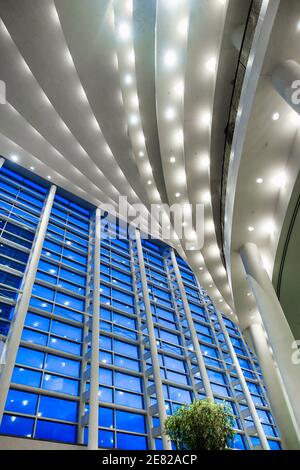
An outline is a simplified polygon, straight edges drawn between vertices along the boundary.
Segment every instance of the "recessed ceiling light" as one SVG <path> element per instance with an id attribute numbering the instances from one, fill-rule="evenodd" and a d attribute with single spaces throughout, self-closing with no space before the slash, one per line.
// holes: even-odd
<path id="1" fill-rule="evenodd" d="M 165 118 L 169 121 L 173 120 L 175 117 L 176 113 L 174 108 L 170 107 L 166 109 L 165 114 Z"/>
<path id="2" fill-rule="evenodd" d="M 153 184 L 152 183 L 150 179 L 147 183 L 149 185 Z"/>
<path id="3" fill-rule="evenodd" d="M 138 123 L 138 116 L 136 114 L 132 114 L 134 115 L 131 115 L 129 120 L 130 122 L 130 124 L 135 125 Z"/>
<path id="4" fill-rule="evenodd" d="M 49 174 L 47 177 L 48 180 L 51 180 L 51 176 Z"/>
<path id="5" fill-rule="evenodd" d="M 31 166 L 30 169 L 31 171 L 35 170 L 35 167 Z"/>
<path id="6" fill-rule="evenodd" d="M 187 226 L 187 222 L 183 222 L 182 225 L 182 227 L 186 227 Z"/>
<path id="7" fill-rule="evenodd" d="M 125 22 L 121 22 L 118 26 L 118 34 L 121 39 L 125 40 L 129 38 L 131 33 L 130 26 Z"/>
<path id="8" fill-rule="evenodd" d="M 222 303 L 223 303 L 223 299 L 219 299 L 219 302 Z"/>
<path id="9" fill-rule="evenodd" d="M 211 196 L 209 191 L 207 191 L 203 193 L 202 196 L 202 201 L 206 203 L 209 203 L 211 200 Z"/>
<path id="10" fill-rule="evenodd" d="M 206 63 L 206 69 L 210 72 L 215 72 L 217 64 L 217 62 L 216 58 L 212 57 L 214 58 L 209 59 Z"/>
<path id="11" fill-rule="evenodd" d="M 203 271 L 203 267 L 199 267 L 199 270 L 202 271 Z"/>
<path id="12" fill-rule="evenodd" d="M 164 64 L 168 67 L 174 67 L 177 61 L 177 56 L 174 50 L 168 50 L 164 55 Z"/>
<path id="13" fill-rule="evenodd" d="M 177 198 L 178 198 L 182 195 L 180 193 L 176 193 L 175 196 Z"/>
<path id="14" fill-rule="evenodd" d="M 144 157 L 144 152 L 142 151 L 140 151 L 139 154 L 140 157 Z"/>
<path id="15" fill-rule="evenodd" d="M 257 184 L 262 184 L 263 182 L 263 178 L 257 178 L 256 181 Z"/>
<path id="16" fill-rule="evenodd" d="M 281 188 L 285 186 L 287 181 L 287 176 L 285 172 L 283 171 L 275 175 L 272 180 L 273 185 L 278 188 Z"/>
<path id="17" fill-rule="evenodd" d="M 273 121 L 278 121 L 280 119 L 280 115 L 277 111 L 276 113 L 274 113 L 272 117 Z"/>
<path id="18" fill-rule="evenodd" d="M 11 159 L 13 162 L 17 162 L 19 159 L 20 158 L 16 155 L 12 155 L 11 158 Z"/>
<path id="19" fill-rule="evenodd" d="M 251 295 L 251 293 L 247 293 L 247 296 L 250 297 Z"/>
<path id="20" fill-rule="evenodd" d="M 253 226 L 249 226 L 248 229 L 249 232 L 253 232 L 254 231 L 254 227 Z"/>
<path id="21" fill-rule="evenodd" d="M 188 31 L 188 18 L 184 18 L 179 21 L 177 28 L 178 31 L 181 36 L 186 36 Z"/>
<path id="22" fill-rule="evenodd" d="M 129 85 L 133 83 L 133 79 L 132 75 L 128 74 L 126 76 L 125 74 L 124 81 L 126 85 Z"/>
<path id="23" fill-rule="evenodd" d="M 170 163 L 174 164 L 176 162 L 176 158 L 175 157 L 171 157 L 170 159 Z"/>

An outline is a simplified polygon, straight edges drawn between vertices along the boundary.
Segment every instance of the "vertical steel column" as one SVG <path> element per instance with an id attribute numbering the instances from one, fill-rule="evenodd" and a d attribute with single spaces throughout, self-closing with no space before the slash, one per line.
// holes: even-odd
<path id="1" fill-rule="evenodd" d="M 93 306 L 91 296 L 91 284 L 93 280 L 92 276 L 93 272 L 94 243 L 94 239 L 96 212 L 90 220 L 89 229 L 88 258 L 87 264 L 86 285 L 86 295 L 85 314 L 83 328 L 83 337 L 84 339 L 82 349 L 82 365 L 80 389 L 80 401 L 78 415 L 79 416 L 77 430 L 77 443 L 82 444 L 84 443 L 84 428 L 85 412 L 85 408 L 86 404 L 89 400 L 89 392 L 86 390 L 87 378 L 84 372 L 87 368 L 91 357 L 91 352 L 88 348 L 89 344 L 89 330 L 92 324 L 92 310 Z"/>
<path id="2" fill-rule="evenodd" d="M 163 434 L 164 424 L 167 417 L 166 409 L 160 370 L 157 347 L 154 328 L 147 282 L 142 246 L 140 232 L 136 229 L 135 235 L 139 265 L 143 297 L 145 308 L 147 326 L 149 337 L 149 345 L 151 354 L 152 366 L 150 369 L 153 376 L 155 387 L 155 391 L 157 399 L 157 409 L 160 422 L 160 427 L 163 446 L 164 450 L 171 450 L 171 442 L 167 435 Z"/>
<path id="3" fill-rule="evenodd" d="M 255 429 L 249 429 L 248 432 L 249 434 L 253 433 L 257 433 L 261 443 L 263 450 L 270 450 L 270 448 L 265 434 L 250 393 L 247 384 L 246 380 L 244 376 L 229 335 L 225 325 L 221 314 L 217 312 L 216 315 L 223 335 L 227 344 L 228 349 L 237 375 L 237 381 L 236 385 L 241 385 L 242 390 L 246 400 L 247 406 L 249 410 L 249 415 L 253 420 Z"/>
<path id="4" fill-rule="evenodd" d="M 24 325 L 26 315 L 30 300 L 42 249 L 46 234 L 47 229 L 56 191 L 56 186 L 52 185 L 51 187 L 41 215 L 35 238 L 33 244 L 30 257 L 25 271 L 19 295 L 16 303 L 15 310 L 6 342 L 6 348 L 5 363 L 2 368 L 0 379 L 0 423 L 2 420 L 6 400 L 10 385 L 12 375 L 18 350 Z"/>
<path id="5" fill-rule="evenodd" d="M 99 326 L 100 314 L 100 249 L 101 227 L 101 209 L 97 208 L 96 212 L 95 223 L 94 257 L 93 280 L 93 314 L 92 323 L 91 346 L 90 382 L 90 387 L 88 431 L 88 447 L 90 450 L 94 450 L 98 449 L 98 428 L 99 406 L 99 334 L 100 330 Z"/>
<path id="6" fill-rule="evenodd" d="M 188 325 L 191 337 L 192 342 L 194 349 L 200 372 L 204 387 L 207 397 L 213 400 L 214 398 L 211 386 L 207 372 L 204 360 L 199 343 L 192 316 L 188 302 L 185 290 L 181 276 L 178 266 L 175 254 L 173 249 L 171 249 L 170 253 L 177 282 L 179 290 L 181 296 Z"/>

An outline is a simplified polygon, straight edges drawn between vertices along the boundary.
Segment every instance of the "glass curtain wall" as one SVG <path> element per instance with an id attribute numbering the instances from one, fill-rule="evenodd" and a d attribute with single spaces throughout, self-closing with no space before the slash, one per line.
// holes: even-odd
<path id="1" fill-rule="evenodd" d="M 85 336 L 91 325 L 89 307 L 93 293 L 91 270 L 93 259 L 89 258 L 93 244 L 93 232 L 91 228 L 96 208 L 88 209 L 85 203 L 74 203 L 75 199 L 58 189 L 54 201 L 23 330 L 0 430 L 0 434 L 74 444 L 87 445 L 87 423 L 81 420 L 84 413 L 88 416 L 88 401 L 82 397 L 89 388 L 89 379 L 84 372 L 85 355 L 91 347 L 85 345 Z M 143 372 L 151 363 L 151 358 L 144 364 L 141 354 L 141 336 L 136 308 L 133 260 L 127 230 L 103 217 L 100 256 L 99 408 L 98 439 L 99 448 L 137 449 L 150 449 L 150 420 L 145 391 L 146 383 Z M 10 324 L 42 211 L 49 189 L 49 182 L 37 183 L 4 165 L 0 170 L 0 337 L 4 341 L 9 332 Z M 167 414 L 174 413 L 180 406 L 206 396 L 194 386 L 200 378 L 192 377 L 190 363 L 182 324 L 179 319 L 166 264 L 165 244 L 152 240 L 142 240 L 143 254 Z M 259 443 L 257 437 L 246 438 L 240 413 L 244 405 L 237 404 L 214 325 L 215 310 L 206 293 L 202 292 L 191 270 L 183 260 L 177 256 L 177 261 L 216 403 L 227 401 L 235 416 L 236 437 L 230 446 L 237 449 L 246 449 Z M 271 412 L 259 366 L 237 326 L 224 316 L 223 319 L 247 382 L 248 387 L 272 449 L 280 449 L 280 439 Z M 155 438 L 156 449 L 162 449 L 162 439 Z M 159 426 L 159 419 L 154 416 L 152 426 Z M 116 232 L 123 237 L 116 237 Z"/>

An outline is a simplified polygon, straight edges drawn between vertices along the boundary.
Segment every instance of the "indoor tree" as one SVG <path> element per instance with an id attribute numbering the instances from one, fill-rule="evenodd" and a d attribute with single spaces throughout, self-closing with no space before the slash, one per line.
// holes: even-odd
<path id="1" fill-rule="evenodd" d="M 168 417 L 165 423 L 165 432 L 176 445 L 178 450 L 224 450 L 228 448 L 228 443 L 234 438 L 233 424 L 234 424 L 232 412 L 225 404 L 217 404 L 208 398 L 203 400 L 196 400 L 190 405 L 185 405 L 178 409 L 173 415 Z"/>

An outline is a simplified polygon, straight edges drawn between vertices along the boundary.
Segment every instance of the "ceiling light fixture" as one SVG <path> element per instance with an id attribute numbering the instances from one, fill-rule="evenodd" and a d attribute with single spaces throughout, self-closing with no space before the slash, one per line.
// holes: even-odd
<path id="1" fill-rule="evenodd" d="M 130 36 L 131 31 L 129 26 L 128 23 L 124 22 L 120 22 L 118 26 L 118 34 L 121 39 L 124 40 L 128 39 Z"/>
<path id="2" fill-rule="evenodd" d="M 249 232 L 253 232 L 255 230 L 253 226 L 249 226 L 248 229 Z"/>
<path id="3" fill-rule="evenodd" d="M 170 163 L 173 164 L 176 162 L 176 159 L 173 155 L 170 159 Z"/>
<path id="4" fill-rule="evenodd" d="M 276 113 L 274 113 L 272 117 L 273 121 L 278 121 L 280 119 L 280 115 L 277 111 Z"/>
<path id="5" fill-rule="evenodd" d="M 206 69 L 210 72 L 212 73 L 216 71 L 217 63 L 216 57 L 215 59 L 214 57 L 210 59 L 206 62 Z"/>
<path id="6" fill-rule="evenodd" d="M 174 50 L 168 50 L 164 55 L 164 64 L 168 67 L 174 67 L 177 61 L 177 56 Z"/>
<path id="7" fill-rule="evenodd" d="M 175 109 L 170 107 L 171 108 L 167 108 L 165 112 L 165 118 L 169 121 L 173 120 L 175 118 L 176 114 Z"/>
<path id="8" fill-rule="evenodd" d="M 176 193 L 175 196 L 177 198 L 178 198 L 182 195 L 180 193 Z"/>
<path id="9" fill-rule="evenodd" d="M 259 177 L 261 178 L 257 178 L 256 181 L 257 184 L 262 184 L 263 182 L 263 178 Z"/>

